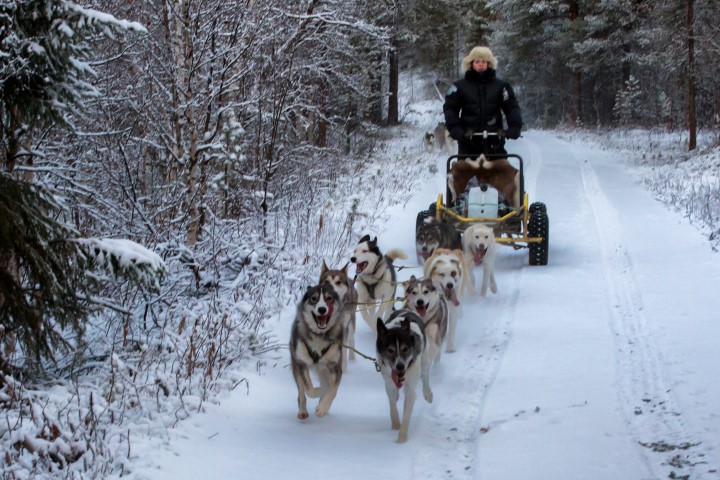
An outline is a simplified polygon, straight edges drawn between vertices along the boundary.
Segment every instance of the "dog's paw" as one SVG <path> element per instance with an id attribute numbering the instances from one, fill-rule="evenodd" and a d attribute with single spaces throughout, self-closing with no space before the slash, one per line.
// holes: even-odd
<path id="1" fill-rule="evenodd" d="M 407 439 L 407 433 L 401 432 L 400 432 L 397 439 L 397 443 L 399 444 L 406 443 Z"/>
<path id="2" fill-rule="evenodd" d="M 452 353 L 456 352 L 456 351 L 455 347 L 448 344 L 445 351 L 448 353 Z"/>
<path id="3" fill-rule="evenodd" d="M 329 406 L 330 405 L 326 406 L 321 403 L 317 407 L 315 411 L 316 416 L 321 417 L 326 416 L 329 412 Z"/>
<path id="4" fill-rule="evenodd" d="M 433 393 L 431 389 L 429 387 L 427 388 L 424 387 L 423 390 L 424 397 L 425 399 L 428 403 L 432 403 L 433 401 Z"/>
<path id="5" fill-rule="evenodd" d="M 305 420 L 309 418 L 309 415 L 307 411 L 300 411 L 299 413 L 298 411 L 297 418 L 300 420 Z"/>

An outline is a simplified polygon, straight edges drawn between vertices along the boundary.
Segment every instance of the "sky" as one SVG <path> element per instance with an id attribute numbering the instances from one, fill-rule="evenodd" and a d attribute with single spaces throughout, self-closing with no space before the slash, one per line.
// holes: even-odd
<path id="1" fill-rule="evenodd" d="M 496 263 L 497 294 L 463 298 L 455 353 L 445 353 L 429 374 L 435 401 L 428 405 L 419 392 L 406 444 L 395 443 L 383 381 L 372 361 L 359 358 L 349 365 L 328 417 L 312 415 L 318 400 L 309 399 L 310 419 L 297 421 L 297 390 L 290 371 L 288 350 L 270 352 L 246 366 L 244 383 L 159 437 L 134 437 L 132 478 L 143 480 L 186 479 L 291 479 L 346 478 L 534 480 L 583 479 L 644 480 L 669 478 L 720 479 L 720 361 L 717 287 L 720 283 L 720 260 L 705 237 L 678 213 L 669 210 L 632 179 L 620 157 L 587 143 L 559 138 L 551 132 L 527 131 L 520 140 L 509 142 L 506 148 L 522 157 L 529 202 L 545 202 L 550 220 L 549 265 L 529 267 L 527 251 L 500 246 Z M 381 251 L 400 247 L 410 257 L 395 264 L 410 267 L 397 273 L 401 280 L 418 273 L 414 252 L 415 215 L 444 191 L 446 152 L 422 149 L 422 133 L 438 121 L 438 100 L 406 105 L 405 122 L 380 153 L 379 166 L 409 149 L 436 162 L 437 170 L 425 172 L 411 197 L 392 208 L 370 234 L 377 235 Z M 279 338 L 288 338 L 296 307 L 290 305 L 267 325 Z M 374 355 L 374 335 L 359 315 L 355 346 L 364 354 Z M 475 270 L 479 290 L 482 272 Z"/>

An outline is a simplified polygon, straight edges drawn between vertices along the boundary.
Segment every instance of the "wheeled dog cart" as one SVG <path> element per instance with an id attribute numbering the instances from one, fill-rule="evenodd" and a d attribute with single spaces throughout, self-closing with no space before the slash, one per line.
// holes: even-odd
<path id="1" fill-rule="evenodd" d="M 428 209 L 417 213 L 416 232 L 421 223 L 433 219 L 438 222 L 449 223 L 462 232 L 469 226 L 476 223 L 483 223 L 493 228 L 497 243 L 517 249 L 527 248 L 529 252 L 529 265 L 547 265 L 549 244 L 549 220 L 545 203 L 538 202 L 530 203 L 524 187 L 524 165 L 522 157 L 515 154 L 483 154 L 487 160 L 508 159 L 518 171 L 517 187 L 520 204 L 517 208 L 510 207 L 510 199 L 504 199 L 491 184 L 478 184 L 467 189 L 463 192 L 457 192 L 457 198 L 451 199 L 450 185 L 446 187 L 445 197 L 440 193 L 435 202 L 431 204 Z M 479 155 L 453 155 L 448 158 L 445 173 L 450 174 L 454 163 L 460 160 L 473 159 Z M 503 136 L 504 132 L 483 132 L 474 134 L 473 140 L 477 139 L 486 142 L 489 136 Z"/>

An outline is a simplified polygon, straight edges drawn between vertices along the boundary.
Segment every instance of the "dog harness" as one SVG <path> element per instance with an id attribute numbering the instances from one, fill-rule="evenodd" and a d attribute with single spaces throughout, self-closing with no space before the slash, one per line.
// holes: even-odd
<path id="1" fill-rule="evenodd" d="M 319 353 L 313 350 L 307 342 L 303 341 L 303 345 L 304 344 L 309 355 L 313 361 L 314 364 L 317 364 L 321 359 L 330 349 L 334 344 L 332 343 L 330 344 Z"/>
<path id="2" fill-rule="evenodd" d="M 392 265 L 391 261 L 389 260 L 387 256 L 383 256 L 383 261 L 378 263 L 374 270 L 369 275 L 361 274 L 359 276 L 359 280 L 362 282 L 366 289 L 370 298 L 374 300 L 378 300 L 375 296 L 375 289 L 382 280 L 382 276 L 386 273 L 383 271 L 378 279 L 373 283 L 368 283 L 362 278 L 366 276 L 375 279 L 375 276 L 384 264 L 387 269 L 388 265 Z M 394 284 L 396 280 L 395 272 L 391 269 L 391 282 Z"/>

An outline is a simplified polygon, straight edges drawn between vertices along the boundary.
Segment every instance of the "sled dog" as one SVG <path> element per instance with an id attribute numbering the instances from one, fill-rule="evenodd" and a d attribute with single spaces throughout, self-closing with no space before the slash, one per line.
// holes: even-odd
<path id="1" fill-rule="evenodd" d="M 422 265 L 430 257 L 436 248 L 461 249 L 461 238 L 460 234 L 453 225 L 446 223 L 438 222 L 433 219 L 427 219 L 419 224 L 416 233 L 416 248 L 418 260 Z"/>
<path id="2" fill-rule="evenodd" d="M 356 266 L 356 278 L 355 285 L 358 295 L 358 304 L 362 317 L 371 329 L 376 333 L 376 318 L 386 319 L 393 308 L 393 302 L 396 292 L 396 273 L 393 263 L 393 259 L 407 259 L 406 253 L 399 249 L 394 249 L 383 255 L 377 245 L 377 237 L 370 239 L 370 235 L 364 235 L 355 249 L 351 260 Z"/>
<path id="3" fill-rule="evenodd" d="M 469 270 L 468 274 L 473 292 L 475 289 L 475 281 L 471 266 L 482 266 L 483 272 L 483 278 L 480 292 L 481 296 L 486 296 L 488 285 L 492 293 L 497 293 L 497 287 L 494 275 L 494 269 L 496 250 L 496 244 L 494 232 L 492 228 L 483 224 L 476 224 L 467 228 L 464 233 L 462 238 L 463 250 Z"/>
<path id="4" fill-rule="evenodd" d="M 442 345 L 447 334 L 448 324 L 448 308 L 445 300 L 433 283 L 430 278 L 418 279 L 413 275 L 404 283 L 405 289 L 405 307 L 419 316 L 424 324 L 426 340 L 426 352 L 430 364 L 437 363 L 440 359 Z"/>
<path id="5" fill-rule="evenodd" d="M 489 184 L 504 196 L 505 200 L 514 208 L 520 208 L 519 171 L 509 163 L 508 158 L 501 158 L 490 161 L 483 154 L 473 159 L 465 159 L 454 162 L 448 175 L 448 184 L 453 201 L 458 200 L 458 195 L 464 192 L 470 179 L 475 177 L 479 184 Z"/>
<path id="6" fill-rule="evenodd" d="M 329 269 L 323 259 L 319 283 L 331 285 L 344 304 L 343 333 L 343 344 L 354 348 L 355 344 L 356 317 L 357 301 L 357 293 L 355 289 L 353 280 L 348 275 L 349 262 L 341 269 Z M 355 361 L 355 352 L 351 349 L 343 348 L 343 368 L 346 372 L 348 360 Z"/>
<path id="7" fill-rule="evenodd" d="M 457 249 L 453 250 L 438 248 L 424 264 L 424 278 L 430 278 L 435 286 L 442 291 L 444 298 L 447 303 L 449 313 L 448 318 L 448 331 L 446 347 L 447 352 L 455 352 L 456 328 L 462 299 L 468 287 L 468 273 L 465 258 L 462 250 Z"/>
<path id="8" fill-rule="evenodd" d="M 392 313 L 386 324 L 378 317 L 376 329 L 378 333 L 376 341 L 377 361 L 384 380 L 390 408 L 391 425 L 393 429 L 399 430 L 397 442 L 404 443 L 407 439 L 410 421 L 416 397 L 416 386 L 422 378 L 424 399 L 428 402 L 432 402 L 433 396 L 429 381 L 429 373 L 430 363 L 425 353 L 426 342 L 422 320 L 414 313 L 406 309 L 402 309 Z M 400 394 L 404 388 L 403 416 L 401 421 L 399 415 L 397 404 Z"/>
<path id="9" fill-rule="evenodd" d="M 308 419 L 307 400 L 306 395 L 311 398 L 321 397 L 315 411 L 317 416 L 323 416 L 327 414 L 336 395 L 342 376 L 342 351 L 344 306 L 342 300 L 330 285 L 325 284 L 308 287 L 298 306 L 296 316 L 291 329 L 290 347 L 292 372 L 298 389 L 298 419 L 303 420 Z M 310 369 L 315 369 L 320 380 L 320 387 L 314 387 L 310 374 Z"/>

